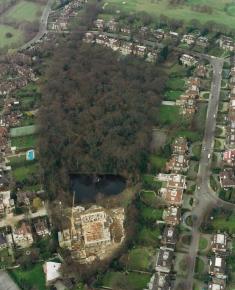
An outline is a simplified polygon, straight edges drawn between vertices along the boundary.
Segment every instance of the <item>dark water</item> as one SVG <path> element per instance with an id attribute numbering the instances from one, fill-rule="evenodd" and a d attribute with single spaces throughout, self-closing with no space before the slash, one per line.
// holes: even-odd
<path id="1" fill-rule="evenodd" d="M 84 203 L 89 202 L 95 202 L 98 192 L 105 196 L 116 195 L 120 193 L 124 190 L 126 186 L 126 182 L 124 178 L 120 176 L 112 175 L 93 176 L 89 175 L 72 175 L 71 178 L 71 191 L 75 192 L 76 202 L 80 202 Z"/>

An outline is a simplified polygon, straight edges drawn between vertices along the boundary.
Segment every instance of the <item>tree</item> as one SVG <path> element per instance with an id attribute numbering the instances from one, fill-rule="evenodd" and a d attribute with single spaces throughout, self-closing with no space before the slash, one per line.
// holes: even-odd
<path id="1" fill-rule="evenodd" d="M 39 197 L 35 197 L 33 200 L 33 208 L 36 210 L 40 210 L 38 209 L 42 208 L 42 201 Z"/>

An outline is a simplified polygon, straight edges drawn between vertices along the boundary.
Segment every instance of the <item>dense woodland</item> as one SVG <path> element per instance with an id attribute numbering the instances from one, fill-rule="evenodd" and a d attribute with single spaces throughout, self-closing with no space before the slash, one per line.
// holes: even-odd
<path id="1" fill-rule="evenodd" d="M 104 173 L 120 174 L 128 178 L 138 178 L 140 172 L 145 169 L 150 145 L 152 125 L 156 122 L 158 113 L 158 106 L 161 100 L 161 94 L 164 89 L 166 77 L 159 67 L 131 57 L 121 58 L 111 50 L 82 43 L 76 39 L 71 39 L 57 50 L 56 50 L 45 76 L 46 81 L 42 84 L 43 101 L 39 116 L 40 134 L 39 146 L 42 166 L 45 170 L 45 180 L 51 192 L 56 192 L 60 188 L 67 189 L 70 172 L 99 174 Z"/>

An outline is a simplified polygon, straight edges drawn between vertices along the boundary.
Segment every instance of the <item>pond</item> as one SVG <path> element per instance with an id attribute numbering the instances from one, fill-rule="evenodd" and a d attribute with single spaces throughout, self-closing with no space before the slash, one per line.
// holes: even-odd
<path id="1" fill-rule="evenodd" d="M 83 175 L 71 175 L 71 188 L 72 192 L 75 192 L 75 196 L 76 202 L 83 203 L 95 202 L 97 195 L 101 193 L 102 195 L 107 196 L 116 195 L 120 193 L 125 189 L 126 185 L 126 181 L 123 177 L 116 175 L 101 175 L 97 176 L 89 175 Z"/>

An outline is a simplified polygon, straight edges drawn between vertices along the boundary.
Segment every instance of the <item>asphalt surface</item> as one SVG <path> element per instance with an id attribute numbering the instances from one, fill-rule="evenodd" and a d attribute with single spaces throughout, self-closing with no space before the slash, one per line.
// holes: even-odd
<path id="1" fill-rule="evenodd" d="M 20 290 L 20 288 L 19 288 L 8 274 L 7 272 L 1 270 L 0 273 L 0 290 Z"/>
<path id="2" fill-rule="evenodd" d="M 198 249 L 200 234 L 200 227 L 206 214 L 208 213 L 211 208 L 218 206 L 230 206 L 234 208 L 234 205 L 229 204 L 224 202 L 217 197 L 210 187 L 210 179 L 211 169 L 210 169 L 213 151 L 216 124 L 216 120 L 218 109 L 220 95 L 221 83 L 222 77 L 223 59 L 206 56 L 206 57 L 210 62 L 213 67 L 213 74 L 211 88 L 211 95 L 208 104 L 207 116 L 205 126 L 205 131 L 202 145 L 201 160 L 200 158 L 199 169 L 197 179 L 197 189 L 195 193 L 196 202 L 196 206 L 192 211 L 193 219 L 192 234 L 192 241 L 190 246 L 189 251 L 190 262 L 188 266 L 188 274 L 186 280 L 187 290 L 193 290 L 193 281 L 195 269 L 196 260 Z"/>
<path id="3" fill-rule="evenodd" d="M 51 6 L 53 2 L 53 0 L 48 0 L 47 4 L 44 9 L 41 17 L 39 26 L 39 30 L 35 37 L 21 47 L 19 50 L 27 49 L 28 48 L 35 43 L 40 40 L 47 31 L 47 24 L 49 15 L 51 10 Z"/>

